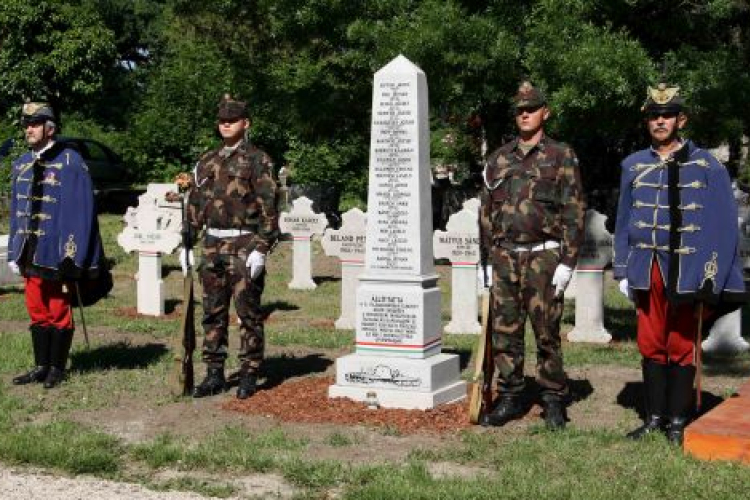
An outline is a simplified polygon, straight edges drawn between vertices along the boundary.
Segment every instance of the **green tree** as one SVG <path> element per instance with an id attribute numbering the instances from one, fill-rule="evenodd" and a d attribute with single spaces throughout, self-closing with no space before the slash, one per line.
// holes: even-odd
<path id="1" fill-rule="evenodd" d="M 114 63 L 115 47 L 112 32 L 106 28 L 96 11 L 85 7 L 77 2 L 50 2 L 26 0 L 5 0 L 0 6 L 0 95 L 6 110 L 27 98 L 47 98 L 61 110 L 72 108 L 102 89 L 104 71 Z"/>

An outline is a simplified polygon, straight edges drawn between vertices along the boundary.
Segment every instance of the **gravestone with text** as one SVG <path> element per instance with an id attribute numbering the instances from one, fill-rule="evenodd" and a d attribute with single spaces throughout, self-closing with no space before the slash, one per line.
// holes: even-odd
<path id="1" fill-rule="evenodd" d="M 433 238 L 433 243 L 435 258 L 445 258 L 451 262 L 451 320 L 445 327 L 445 333 L 480 333 L 481 327 L 478 318 L 477 274 L 480 260 L 478 214 L 480 200 L 474 198 L 464 202 L 464 208 L 450 217 L 446 225 L 446 231 L 435 230 Z"/>
<path id="2" fill-rule="evenodd" d="M 702 343 L 702 348 L 707 354 L 717 356 L 731 356 L 748 351 L 750 345 L 742 336 L 742 311 L 740 309 L 723 316 L 716 320 L 709 332 L 708 336 Z M 750 207 L 748 207 L 748 196 L 735 187 L 735 198 L 738 203 L 739 249 L 739 255 L 745 269 L 750 269 Z"/>
<path id="3" fill-rule="evenodd" d="M 323 234 L 327 224 L 327 220 L 324 214 L 315 213 L 312 209 L 312 200 L 303 196 L 296 199 L 292 202 L 293 209 L 289 212 L 280 213 L 279 225 L 282 233 L 291 234 L 293 239 L 293 270 L 292 281 L 287 285 L 291 289 L 311 290 L 317 287 L 312 278 L 312 236 Z"/>
<path id="4" fill-rule="evenodd" d="M 18 284 L 23 283 L 23 279 L 21 276 L 14 274 L 8 265 L 8 253 L 9 235 L 0 235 L 0 285 L 13 284 Z"/>
<path id="5" fill-rule="evenodd" d="M 593 210 L 586 211 L 584 242 L 581 247 L 575 272 L 576 283 L 575 304 L 575 325 L 573 330 L 567 334 L 567 339 L 572 342 L 608 343 L 612 337 L 603 325 L 604 299 L 603 272 L 611 260 L 613 247 L 612 236 L 605 228 L 605 222 L 607 217 Z"/>
<path id="6" fill-rule="evenodd" d="M 355 329 L 356 311 L 356 289 L 359 283 L 359 277 L 362 273 L 364 268 L 366 233 L 366 214 L 357 208 L 353 208 L 342 215 L 342 224 L 340 229 L 327 228 L 321 240 L 322 246 L 326 255 L 338 257 L 341 264 L 341 289 L 340 316 L 335 322 L 335 328 L 340 329 Z"/>
<path id="7" fill-rule="evenodd" d="M 336 359 L 336 383 L 329 388 L 329 397 L 344 397 L 394 408 L 427 408 L 466 398 L 466 384 L 460 380 L 458 355 L 441 354 L 441 303 L 433 257 L 427 86 L 425 74 L 405 57 L 398 56 L 375 74 L 373 93 L 365 267 L 356 296 L 356 353 Z"/>
<path id="8" fill-rule="evenodd" d="M 140 196 L 137 208 L 129 207 L 124 217 L 126 226 L 117 238 L 118 244 L 127 252 L 138 251 L 139 267 L 136 275 L 137 287 L 137 312 L 141 314 L 161 316 L 165 313 L 165 301 L 164 282 L 162 278 L 162 255 L 172 253 L 181 243 L 182 216 L 180 202 L 168 202 L 165 198 L 167 192 L 178 192 L 176 184 L 149 184 L 146 193 Z"/>

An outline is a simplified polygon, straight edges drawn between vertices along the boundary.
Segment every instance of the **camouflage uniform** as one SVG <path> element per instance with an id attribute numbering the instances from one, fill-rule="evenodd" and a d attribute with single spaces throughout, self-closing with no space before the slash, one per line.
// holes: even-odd
<path id="1" fill-rule="evenodd" d="M 540 141 L 525 153 L 519 146 L 518 137 L 489 155 L 484 175 L 487 189 L 483 190 L 480 220 L 484 247 L 489 249 L 493 268 L 492 299 L 493 321 L 493 349 L 501 394 L 519 397 L 524 388 L 524 337 L 526 317 L 530 316 L 537 343 L 537 368 L 542 391 L 564 397 L 568 391 L 561 348 L 560 323 L 563 307 L 562 297 L 555 297 L 555 287 L 550 284 L 558 263 L 574 268 L 583 234 L 584 207 L 577 159 L 572 149 L 543 135 Z"/>
<path id="2" fill-rule="evenodd" d="M 267 154 L 244 139 L 235 149 L 221 147 L 202 155 L 195 169 L 195 186 L 189 195 L 188 216 L 193 230 L 205 228 L 203 256 L 198 268 L 203 288 L 203 324 L 205 335 L 203 346 L 203 360 L 210 366 L 222 366 L 227 356 L 229 309 L 230 296 L 234 299 L 235 308 L 240 321 L 241 342 L 239 355 L 242 369 L 256 373 L 263 358 L 264 348 L 263 316 L 260 303 L 265 281 L 265 269 L 255 281 L 250 279 L 250 271 L 246 264 L 248 256 L 254 249 L 265 254 L 274 244 L 278 235 L 278 217 L 276 211 L 277 186 L 272 176 L 272 162 Z M 241 235 L 214 236 L 234 229 Z"/>

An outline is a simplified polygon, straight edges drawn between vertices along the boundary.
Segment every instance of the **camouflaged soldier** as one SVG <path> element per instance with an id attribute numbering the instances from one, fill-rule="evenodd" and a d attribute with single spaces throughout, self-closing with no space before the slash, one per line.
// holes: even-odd
<path id="1" fill-rule="evenodd" d="M 237 394 L 238 399 L 246 399 L 255 393 L 259 368 L 264 354 L 263 316 L 260 303 L 265 281 L 265 260 L 278 235 L 278 218 L 276 210 L 277 187 L 272 176 L 272 162 L 267 154 L 250 143 L 245 137 L 250 125 L 246 104 L 225 95 L 218 108 L 218 130 L 223 140 L 222 146 L 203 155 L 194 169 L 195 185 L 189 194 L 188 215 L 191 231 L 205 230 L 202 260 L 198 269 L 203 288 L 203 324 L 205 335 L 202 352 L 203 361 L 207 364 L 207 376 L 194 390 L 193 396 L 199 398 L 223 392 L 226 388 L 224 369 L 228 345 L 229 301 L 232 296 L 240 323 L 240 376 Z M 187 255 L 183 253 L 180 258 L 185 272 Z"/>
<path id="2" fill-rule="evenodd" d="M 557 142 L 544 135 L 544 122 L 551 116 L 544 94 L 528 82 L 523 82 L 514 98 L 516 124 L 519 131 L 518 137 L 493 152 L 488 158 L 484 174 L 487 189 L 483 190 L 480 217 L 483 243 L 490 251 L 493 268 L 492 297 L 493 353 L 498 374 L 499 401 L 494 410 L 485 417 L 484 424 L 499 426 L 523 415 L 527 408 L 522 399 L 524 387 L 524 337 L 526 318 L 530 317 L 536 339 L 538 382 L 541 387 L 545 423 L 549 428 L 558 429 L 566 425 L 565 404 L 569 394 L 561 349 L 560 324 L 563 307 L 563 293 L 572 275 L 583 234 L 584 207 L 577 159 L 572 149 L 564 143 Z"/>

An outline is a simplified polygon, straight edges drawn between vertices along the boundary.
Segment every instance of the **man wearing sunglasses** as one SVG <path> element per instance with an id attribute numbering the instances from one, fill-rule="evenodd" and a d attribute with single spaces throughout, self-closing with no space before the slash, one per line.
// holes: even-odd
<path id="1" fill-rule="evenodd" d="M 544 94 L 529 82 L 523 82 L 514 98 L 514 109 L 518 136 L 488 156 L 484 176 L 486 187 L 483 191 L 480 220 L 483 243 L 491 252 L 493 271 L 491 292 L 492 300 L 493 354 L 498 374 L 499 401 L 494 410 L 485 416 L 484 425 L 500 426 L 523 415 L 529 406 L 523 400 L 524 385 L 524 342 L 526 317 L 530 318 L 536 339 L 538 380 L 545 423 L 550 429 L 563 429 L 566 424 L 565 406 L 569 397 L 567 378 L 564 370 L 560 334 L 560 324 L 563 308 L 563 293 L 569 282 L 576 262 L 583 233 L 584 208 L 577 157 L 567 144 L 552 140 L 544 132 L 544 124 L 551 115 Z"/>
<path id="2" fill-rule="evenodd" d="M 12 187 L 10 213 L 10 238 L 8 250 L 9 267 L 24 277 L 26 306 L 29 313 L 35 368 L 11 380 L 17 385 L 40 383 L 47 389 L 55 387 L 63 381 L 74 332 L 74 326 L 71 305 L 74 281 L 89 279 L 97 275 L 103 253 L 98 227 L 91 180 L 86 166 L 79 153 L 54 140 L 58 129 L 55 113 L 49 104 L 44 102 L 29 102 L 23 105 L 21 118 L 26 140 L 30 150 L 14 161 L 11 175 Z"/>
<path id="3" fill-rule="evenodd" d="M 196 166 L 194 174 L 195 181 L 188 196 L 189 228 L 193 234 L 204 230 L 203 256 L 198 269 L 203 288 L 203 324 L 205 335 L 201 357 L 208 367 L 206 377 L 194 390 L 193 397 L 200 398 L 220 393 L 226 390 L 224 366 L 228 353 L 229 302 L 232 297 L 240 323 L 240 375 L 236 398 L 247 399 L 256 392 L 258 373 L 264 352 L 263 314 L 260 303 L 264 288 L 266 255 L 278 238 L 278 217 L 276 211 L 277 187 L 272 175 L 272 163 L 268 155 L 245 139 L 251 124 L 246 103 L 226 94 L 218 106 L 217 126 L 223 142 L 222 146 L 203 155 Z M 190 256 L 183 251 L 181 261 L 185 273 Z"/>
<path id="4" fill-rule="evenodd" d="M 674 444 L 682 444 L 685 428 L 693 413 L 693 387 L 701 340 L 698 326 L 704 318 L 715 317 L 739 307 L 747 298 L 738 251 L 737 209 L 726 168 L 709 153 L 680 135 L 687 122 L 685 103 L 677 87 L 661 82 L 655 88 L 649 87 L 642 109 L 652 145 L 629 156 L 623 161 L 615 235 L 614 278 L 620 281 L 620 290 L 635 302 L 637 313 L 637 342 L 641 354 L 646 408 L 645 423 L 627 435 L 634 440 L 652 433 L 663 432 Z"/>

